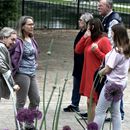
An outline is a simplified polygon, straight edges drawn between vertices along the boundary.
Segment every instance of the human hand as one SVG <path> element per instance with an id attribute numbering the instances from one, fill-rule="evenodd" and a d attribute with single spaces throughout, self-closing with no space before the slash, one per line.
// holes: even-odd
<path id="1" fill-rule="evenodd" d="M 13 89 L 15 90 L 13 91 L 18 91 L 20 89 L 19 85 L 14 85 Z"/>
<path id="2" fill-rule="evenodd" d="M 95 43 L 94 42 L 91 46 L 91 50 L 94 51 L 97 47 L 98 49 L 98 45 Z"/>
<path id="3" fill-rule="evenodd" d="M 100 77 L 103 77 L 104 76 L 104 72 L 105 68 L 101 69 L 98 73 Z"/>

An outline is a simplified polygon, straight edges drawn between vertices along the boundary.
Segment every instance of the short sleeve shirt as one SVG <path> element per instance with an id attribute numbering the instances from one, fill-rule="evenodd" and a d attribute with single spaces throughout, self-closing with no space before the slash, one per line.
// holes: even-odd
<path id="1" fill-rule="evenodd" d="M 130 59 L 125 57 L 124 54 L 122 54 L 116 51 L 114 47 L 107 55 L 106 53 L 105 61 L 106 65 L 108 65 L 111 69 L 112 67 L 112 71 L 108 74 L 107 75 L 107 80 L 111 81 L 116 83 L 123 84 L 123 85 L 126 84 L 128 72 L 130 64 Z"/>

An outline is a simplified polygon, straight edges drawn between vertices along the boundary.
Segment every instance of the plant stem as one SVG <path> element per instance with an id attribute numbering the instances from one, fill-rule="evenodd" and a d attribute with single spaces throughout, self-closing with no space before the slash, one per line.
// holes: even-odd
<path id="1" fill-rule="evenodd" d="M 55 111 L 53 119 L 52 130 L 54 130 L 55 127 L 56 117 L 58 109 L 58 105 L 60 100 L 60 89 L 59 87 L 59 92 L 57 102 Z"/>
<path id="2" fill-rule="evenodd" d="M 46 62 L 45 69 L 44 80 L 43 87 L 43 114 L 46 115 L 45 106 L 45 90 L 46 82 L 46 78 L 48 70 L 48 62 L 49 58 L 48 57 Z M 49 48 L 47 54 L 48 55 L 50 56 L 51 54 L 52 45 L 54 41 L 52 38 L 50 45 L 49 44 Z M 44 119 L 44 130 L 46 130 L 46 119 Z M 40 127 L 40 130 L 42 130 L 43 122 L 42 120 Z M 45 117 L 44 116 L 44 118 L 45 118 Z"/>
<path id="3" fill-rule="evenodd" d="M 61 107 L 62 102 L 65 89 L 66 84 L 68 80 L 68 73 L 67 73 L 63 87 L 60 100 L 59 103 L 58 109 L 57 110 L 56 121 L 55 126 L 55 130 L 58 130 L 58 126 L 59 118 Z"/>

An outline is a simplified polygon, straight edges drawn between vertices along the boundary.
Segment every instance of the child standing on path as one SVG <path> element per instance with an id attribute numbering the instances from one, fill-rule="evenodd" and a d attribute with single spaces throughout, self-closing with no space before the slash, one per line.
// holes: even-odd
<path id="1" fill-rule="evenodd" d="M 96 109 L 95 115 L 94 122 L 88 124 L 88 130 L 94 125 L 98 127 L 94 130 L 100 130 L 102 126 L 105 119 L 107 109 L 110 107 L 112 119 L 112 130 L 122 130 L 121 123 L 121 122 L 120 103 L 123 91 L 126 88 L 127 84 L 127 77 L 130 64 L 130 58 L 129 60 L 130 54 L 130 44 L 126 28 L 122 25 L 121 24 L 117 24 L 112 27 L 112 34 L 114 45 L 113 49 L 105 56 L 105 60 L 106 64 L 105 68 L 102 69 L 99 73 L 102 77 L 102 75 L 106 75 L 107 76 L 107 80 L 101 92 Z"/>

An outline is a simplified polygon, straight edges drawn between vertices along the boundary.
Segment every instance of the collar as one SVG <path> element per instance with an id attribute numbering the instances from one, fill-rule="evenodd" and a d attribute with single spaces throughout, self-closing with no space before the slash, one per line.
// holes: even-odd
<path id="1" fill-rule="evenodd" d="M 111 10 L 103 19 L 102 21 L 104 21 L 104 19 L 110 15 L 113 11 Z"/>

